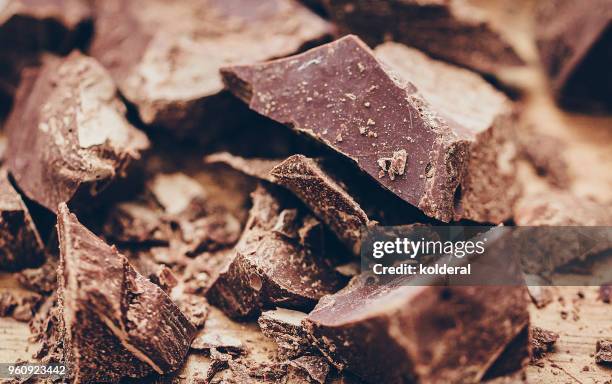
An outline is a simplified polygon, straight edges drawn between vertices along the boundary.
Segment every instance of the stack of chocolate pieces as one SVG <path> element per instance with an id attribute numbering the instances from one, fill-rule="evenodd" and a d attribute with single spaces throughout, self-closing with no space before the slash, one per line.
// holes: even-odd
<path id="1" fill-rule="evenodd" d="M 35 292 L 26 317 L 41 347 L 36 356 L 41 362 L 66 364 L 70 383 L 120 382 L 349 383 L 473 383 L 523 371 L 529 356 L 529 319 L 527 290 L 520 286 L 452 286 L 431 277 L 416 285 L 401 277 L 382 283 L 356 268 L 367 230 L 393 224 L 426 226 L 462 223 L 544 225 L 609 224 L 609 211 L 559 191 L 559 197 L 517 202 L 521 194 L 517 159 L 526 153 L 515 131 L 521 108 L 490 81 L 501 67 L 521 67 L 525 62 L 493 22 L 462 1 L 309 1 L 326 19 L 295 0 L 63 1 L 34 6 L 25 0 L 0 1 L 0 60 L 0 93 L 13 103 L 2 128 L 7 150 L 0 150 L 0 270 L 21 271 L 17 278 L 25 289 Z M 609 14 L 587 28 L 577 52 L 545 61 L 551 73 L 554 91 L 560 95 L 583 86 L 582 74 L 600 67 L 598 42 L 608 42 Z M 281 148 L 257 158 L 217 150 L 221 141 L 231 148 Z M 540 37 L 567 39 L 568 32 L 552 27 Z M 288 142 L 266 134 L 277 130 Z M 570 220 L 566 206 L 575 208 Z"/>

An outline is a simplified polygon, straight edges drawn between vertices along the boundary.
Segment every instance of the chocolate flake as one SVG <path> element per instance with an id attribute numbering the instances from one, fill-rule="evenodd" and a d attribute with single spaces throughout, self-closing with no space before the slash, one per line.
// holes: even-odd
<path id="1" fill-rule="evenodd" d="M 383 177 L 377 181 L 402 199 L 419 208 L 427 215 L 445 221 L 462 218 L 488 222 L 500 222 L 510 217 L 509 205 L 499 203 L 501 198 L 510 202 L 515 198 L 512 186 L 514 152 L 512 142 L 506 139 L 512 119 L 512 108 L 508 100 L 475 74 L 427 59 L 417 52 L 403 46 L 372 51 L 355 36 L 349 36 L 289 58 L 249 65 L 226 67 L 221 70 L 227 87 L 258 113 L 319 139 L 333 149 L 354 161 L 357 166 L 374 178 L 380 175 L 379 159 L 389 157 L 396 160 L 392 172 L 395 180 Z M 398 62 L 409 59 L 415 66 L 409 71 L 406 66 L 390 67 L 407 76 L 402 79 L 375 56 L 389 53 Z M 378 133 L 376 138 L 359 134 L 357 127 L 367 125 Z M 432 87 L 438 75 L 447 80 L 443 89 Z M 348 102 L 340 96 L 346 93 L 356 94 L 357 100 Z M 332 140 L 339 132 L 344 136 L 341 143 Z M 403 155 L 405 149 L 407 165 L 402 176 Z M 362 107 L 364 99 L 373 104 L 372 108 Z M 433 81 L 419 80 L 426 73 Z M 458 99 L 462 100 L 461 106 L 453 103 Z M 444 96 L 452 90 L 454 96 Z M 304 102 L 310 96 L 314 102 Z M 464 97 L 469 90 L 471 97 Z"/>
<path id="2" fill-rule="evenodd" d="M 532 363 L 537 361 L 541 359 L 549 352 L 553 350 L 555 344 L 559 337 L 560 334 L 537 327 L 532 327 L 531 330 L 530 341 L 531 339 L 531 355 Z"/>
<path id="3" fill-rule="evenodd" d="M 63 358 L 74 381 L 79 382 L 117 381 L 123 377 L 143 377 L 153 372 L 161 374 L 175 370 L 183 363 L 196 329 L 161 289 L 136 272 L 124 256 L 118 253 L 116 249 L 106 244 L 78 222 L 63 203 L 58 210 L 58 232 L 60 243 L 59 289 L 58 294 L 62 330 Z"/>
<path id="4" fill-rule="evenodd" d="M 6 124 L 8 143 L 7 164 L 19 187 L 28 197 L 52 211 L 56 211 L 59 203 L 72 201 L 80 192 L 87 196 L 95 196 L 107 186 L 109 182 L 122 174 L 130 163 L 140 157 L 140 152 L 148 147 L 149 143 L 145 135 L 130 125 L 125 117 L 125 107 L 116 95 L 117 91 L 109 75 L 95 60 L 76 52 L 65 58 L 46 57 L 41 69 L 27 72 L 16 96 L 15 107 Z"/>
<path id="5" fill-rule="evenodd" d="M 602 340 L 597 341 L 596 346 L 595 363 L 603 365 L 612 365 L 612 341 L 608 340 Z"/>
<path id="6" fill-rule="evenodd" d="M 241 318 L 255 316 L 263 309 L 281 305 L 296 309 L 310 309 L 323 295 L 332 293 L 339 289 L 342 283 L 342 279 L 321 255 L 313 253 L 310 247 L 299 243 L 298 229 L 305 223 L 309 215 L 287 202 L 289 196 L 284 196 L 282 191 L 276 190 L 271 186 L 260 185 L 253 194 L 253 207 L 244 231 L 236 247 L 233 259 L 222 271 L 207 293 L 209 301 L 223 309 L 230 317 Z"/>
<path id="7" fill-rule="evenodd" d="M 8 171 L 4 168 L 0 168 L 0 269 L 11 270 L 17 270 L 38 265 L 42 263 L 44 259 L 44 247 L 41 239 L 30 215 L 29 211 L 21 197 L 11 184 L 9 180 Z"/>

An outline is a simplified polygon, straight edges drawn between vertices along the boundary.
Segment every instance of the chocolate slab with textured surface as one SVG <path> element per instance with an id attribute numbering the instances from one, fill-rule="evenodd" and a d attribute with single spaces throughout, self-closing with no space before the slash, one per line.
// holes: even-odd
<path id="1" fill-rule="evenodd" d="M 147 137 L 129 124 L 125 117 L 125 107 L 118 97 L 114 83 L 102 66 L 93 59 L 76 52 L 66 58 L 46 57 L 41 70 L 26 71 L 15 101 L 15 107 L 6 124 L 8 140 L 7 151 L 7 164 L 19 188 L 31 199 L 55 213 L 60 202 L 71 202 L 76 197 L 89 197 L 97 195 L 114 179 L 121 176 L 131 162 L 140 158 L 140 152 L 149 146 Z"/>
<path id="2" fill-rule="evenodd" d="M 487 13 L 466 1 L 460 0 L 441 1 L 437 0 L 405 0 L 401 1 L 359 0 L 325 0 L 324 4 L 330 15 L 343 31 L 357 34 L 370 44 L 378 44 L 384 41 L 393 40 L 413 46 L 437 58 L 485 73 L 495 73 L 501 68 L 507 67 L 511 68 L 523 65 L 523 61 L 516 52 L 508 37 L 492 22 Z"/>
<path id="3" fill-rule="evenodd" d="M 564 106 L 572 108 L 606 111 L 612 111 L 612 78 L 609 74 L 609 69 L 612 65 L 612 55 L 610 55 L 610 46 L 612 42 L 612 0 L 592 0 L 587 5 L 571 0 L 553 0 L 539 2 L 536 26 L 536 37 L 541 59 L 549 76 L 552 90 L 556 98 Z"/>
<path id="4" fill-rule="evenodd" d="M 318 354 L 318 352 L 309 339 L 307 334 L 302 326 L 301 322 L 307 315 L 306 313 L 282 308 L 278 308 L 273 310 L 263 312 L 259 318 L 258 323 L 264 335 L 269 338 L 275 341 L 278 347 L 278 352 L 281 357 L 292 359 L 304 355 L 309 355 Z"/>
<path id="5" fill-rule="evenodd" d="M 226 100 L 222 97 L 213 101 L 211 97 L 221 93 L 223 86 L 218 70 L 221 66 L 233 63 L 260 61 L 292 54 L 311 41 L 320 39 L 330 31 L 328 23 L 294 0 L 265 0 L 261 1 L 229 0 L 184 0 L 168 2 L 163 0 L 147 1 L 145 6 L 141 1 L 102 0 L 96 2 L 96 22 L 97 32 L 91 47 L 92 55 L 100 60 L 109 70 L 125 97 L 136 106 L 142 120 L 147 124 L 159 125 L 173 130 L 206 129 L 201 120 L 218 119 L 219 108 Z"/>
<path id="6" fill-rule="evenodd" d="M 195 332 L 195 328 L 166 294 L 157 286 L 136 272 L 125 258 L 113 247 L 109 246 L 78 222 L 76 218 L 63 203 L 59 208 L 58 221 L 58 231 L 61 255 L 58 275 L 59 285 L 58 295 L 61 313 L 61 327 L 60 331 L 63 347 L 63 358 L 68 367 L 73 382 L 94 382 L 117 381 L 123 377 L 142 377 L 152 372 L 161 374 L 173 371 L 180 367 L 185 359 Z"/>
<path id="7" fill-rule="evenodd" d="M 350 371 L 368 382 L 476 382 L 480 380 L 505 349 L 526 326 L 529 320 L 525 287 L 409 286 L 369 283 L 364 275 L 354 278 L 348 286 L 336 294 L 323 298 L 303 323 L 310 336 L 315 340 L 315 344 L 338 369 Z M 513 356 L 520 360 L 525 356 Z"/>
<path id="8" fill-rule="evenodd" d="M 0 269 L 11 270 L 16 270 L 39 265 L 44 261 L 44 246 L 38 232 L 30 215 L 29 211 L 21 197 L 11 184 L 6 167 L 0 167 Z"/>
<path id="9" fill-rule="evenodd" d="M 445 221 L 461 218 L 498 223 L 511 215 L 507 208 L 490 203 L 496 199 L 512 200 L 512 188 L 499 197 L 492 186 L 478 180 L 481 175 L 506 185 L 512 174 L 513 146 L 504 140 L 511 112 L 509 101 L 475 74 L 431 61 L 401 46 L 393 51 L 401 60 L 410 59 L 421 68 L 411 70 L 401 67 L 397 70 L 378 60 L 375 53 L 355 36 L 349 36 L 296 56 L 258 64 L 226 67 L 221 70 L 227 86 L 253 109 L 261 114 L 312 136 L 352 160 L 357 166 L 399 197 L 422 210 L 426 215 Z M 451 98 L 442 94 L 453 90 L 453 97 L 465 100 L 459 109 L 449 108 Z M 418 76 L 433 72 L 434 77 L 429 81 L 422 81 L 424 93 L 418 91 Z M 449 84 L 441 84 L 435 89 L 434 76 L 442 76 Z M 396 72 L 409 74 L 410 78 L 403 79 Z M 468 107 L 479 113 L 467 112 Z"/>
<path id="10" fill-rule="evenodd" d="M 221 272 L 207 293 L 207 297 L 211 303 L 221 308 L 225 313 L 234 318 L 245 318 L 256 316 L 261 310 L 278 306 L 306 310 L 311 309 L 322 296 L 333 293 L 341 288 L 344 278 L 334 270 L 330 260 L 317 253 L 317 244 L 310 244 L 308 233 L 313 226 L 320 225 L 312 216 L 300 208 L 297 201 L 292 203 L 292 196 L 284 195 L 282 190 L 275 190 L 273 186 L 260 185 L 253 194 L 253 205 L 244 231 L 236 247 L 233 259 Z"/>

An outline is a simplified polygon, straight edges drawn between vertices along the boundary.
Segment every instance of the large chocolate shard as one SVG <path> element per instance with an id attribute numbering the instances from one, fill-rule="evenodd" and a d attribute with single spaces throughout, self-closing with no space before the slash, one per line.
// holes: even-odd
<path id="1" fill-rule="evenodd" d="M 431 60 L 414 50 L 401 46 L 383 46 L 375 53 L 356 37 L 349 36 L 296 56 L 265 63 L 222 68 L 226 85 L 257 112 L 316 138 L 352 160 L 364 171 L 402 199 L 419 208 L 427 215 L 445 221 L 462 218 L 497 223 L 510 217 L 510 209 L 498 201 L 511 202 L 516 191 L 509 187 L 513 172 L 514 147 L 506 138 L 512 113 L 509 101 L 475 74 Z M 414 66 L 398 65 L 397 71 L 407 76 L 404 80 L 376 58 L 378 53 L 392 64 L 408 61 Z M 435 83 L 438 78 L 446 79 L 443 83 Z"/>
<path id="2" fill-rule="evenodd" d="M 383 1 L 377 0 L 325 0 L 324 2 L 329 14 L 345 33 L 354 33 L 360 36 L 369 44 L 375 45 L 390 40 L 396 41 L 413 46 L 437 58 L 485 73 L 494 74 L 502 68 L 510 68 L 524 65 L 523 61 L 516 52 L 509 37 L 503 33 L 485 11 L 465 1 L 457 0 L 444 1 L 434 0 Z"/>
<path id="3" fill-rule="evenodd" d="M 315 252 L 316 248 L 304 234 L 304 228 L 308 229 L 317 221 L 298 207 L 297 202 L 291 202 L 290 196 L 283 196 L 282 191 L 274 190 L 272 186 L 260 185 L 253 194 L 253 207 L 241 238 L 236 246 L 234 258 L 221 272 L 207 294 L 209 301 L 222 309 L 225 313 L 234 318 L 246 318 L 257 315 L 260 310 L 277 306 L 306 310 L 311 309 L 322 296 L 333 293 L 342 287 L 343 279 L 333 268 L 329 260 Z"/>
<path id="4" fill-rule="evenodd" d="M 148 1 L 144 10 L 138 1 L 102 0 L 96 2 L 96 34 L 90 50 L 109 70 L 127 99 L 135 104 L 144 123 L 167 127 L 175 131 L 201 129 L 203 120 L 215 119 L 221 106 L 227 102 L 227 97 L 210 98 L 221 93 L 223 86 L 218 70 L 221 66 L 241 62 L 260 61 L 292 54 L 309 42 L 320 39 L 330 31 L 329 24 L 294 0 L 265 0 L 256 2 L 245 0 L 216 0 L 198 1 L 184 0 L 168 2 L 164 0 Z"/>
<path id="5" fill-rule="evenodd" d="M 3 166 L 0 170 L 0 269 L 11 270 L 17 270 L 38 265 L 44 261 L 44 246 L 27 208 L 21 197 L 11 184 L 6 170 Z"/>
<path id="6" fill-rule="evenodd" d="M 113 247 L 109 246 L 78 222 L 76 218 L 63 203 L 58 210 L 58 230 L 61 255 L 58 273 L 59 286 L 58 295 L 61 318 L 61 339 L 63 346 L 63 358 L 68 367 L 73 382 L 114 382 L 123 377 L 142 377 L 154 371 L 161 374 L 176 370 L 183 362 L 196 331 L 194 327 L 162 289 L 136 272 L 125 258 Z"/>
<path id="7" fill-rule="evenodd" d="M 76 52 L 64 59 L 47 57 L 41 69 L 26 72 L 16 98 L 15 107 L 6 125 L 8 139 L 7 154 L 7 164 L 19 187 L 30 199 L 55 212 L 59 203 L 73 201 L 78 195 L 95 196 L 114 179 L 122 174 L 129 164 L 140 157 L 140 152 L 148 147 L 148 140 L 144 134 L 130 125 L 125 117 L 125 107 L 116 94 L 116 89 L 109 74 L 94 60 Z"/>
<path id="8" fill-rule="evenodd" d="M 305 328 L 323 354 L 339 369 L 351 372 L 368 382 L 422 382 L 426 383 L 459 382 L 478 382 L 510 343 L 525 329 L 529 318 L 524 287 L 416 286 L 369 283 L 365 275 L 353 279 L 348 286 L 336 294 L 323 298 L 304 321 Z M 519 360 L 525 356 L 513 356 Z"/>
<path id="9" fill-rule="evenodd" d="M 612 58 L 608 51 L 612 41 L 612 2 L 608 0 L 598 0 L 590 1 L 588 6 L 572 0 L 552 0 L 539 3 L 539 7 L 536 26 L 537 45 L 539 49 L 541 59 L 550 78 L 552 90 L 558 101 L 564 106 L 578 109 L 601 110 L 612 111 L 612 78 L 609 74 L 609 69 L 612 65 Z"/>

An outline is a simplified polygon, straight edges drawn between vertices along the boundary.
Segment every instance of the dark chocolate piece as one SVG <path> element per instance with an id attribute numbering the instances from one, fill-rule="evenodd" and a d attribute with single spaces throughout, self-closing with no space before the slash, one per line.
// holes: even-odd
<path id="1" fill-rule="evenodd" d="M 538 360 L 542 358 L 549 352 L 553 350 L 555 344 L 559 337 L 557 333 L 550 331 L 537 327 L 533 327 L 530 329 L 531 351 L 531 356 L 532 362 Z"/>
<path id="2" fill-rule="evenodd" d="M 129 243 L 137 243 L 168 244 L 171 230 L 167 224 L 163 222 L 159 212 L 148 204 L 144 202 L 135 201 L 133 202 L 123 202 L 114 206 L 110 212 L 104 227 L 104 233 L 110 238 L 115 241 Z"/>
<path id="3" fill-rule="evenodd" d="M 595 363 L 603 365 L 612 365 L 612 341 L 603 339 L 597 341 L 596 346 Z"/>
<path id="4" fill-rule="evenodd" d="M 58 299 L 61 313 L 63 357 L 74 382 L 90 382 L 117 381 L 123 377 L 143 377 L 153 372 L 161 374 L 173 371 L 180 367 L 184 360 L 195 332 L 195 328 L 166 294 L 157 286 L 136 272 L 126 259 L 113 247 L 109 246 L 78 222 L 63 203 L 58 209 L 58 231 L 61 255 L 58 273 L 59 277 Z"/>
<path id="5" fill-rule="evenodd" d="M 375 57 L 375 53 L 356 37 L 349 36 L 296 56 L 265 63 L 222 68 L 222 73 L 227 86 L 257 112 L 318 139 L 355 162 L 357 166 L 405 201 L 419 208 L 427 215 L 445 221 L 462 218 L 488 222 L 499 222 L 509 217 L 511 212 L 501 201 L 512 202 L 515 190 L 508 185 L 513 178 L 513 145 L 506 140 L 511 119 L 511 108 L 508 100 L 484 81 L 472 73 L 429 60 L 417 52 L 402 46 L 392 46 L 387 56 L 414 61 L 415 69 L 397 68 L 412 77 L 402 80 Z M 434 87 L 433 79 L 439 76 L 445 79 L 445 86 Z M 424 94 L 420 93 L 415 85 L 405 80 L 424 85 Z M 421 74 L 433 80 L 418 80 Z M 460 106 L 450 100 L 462 99 Z M 443 95 L 452 90 L 452 97 Z M 384 47 L 379 52 L 387 53 Z"/>
<path id="6" fill-rule="evenodd" d="M 318 354 L 317 349 L 313 346 L 301 324 L 302 320 L 308 315 L 306 313 L 282 308 L 263 312 L 259 318 L 258 323 L 262 332 L 265 336 L 274 340 L 278 347 L 278 353 L 280 357 L 288 359 L 293 359 L 307 354 L 311 355 Z"/>
<path id="7" fill-rule="evenodd" d="M 225 313 L 234 318 L 245 318 L 257 315 L 261 310 L 281 305 L 288 308 L 309 310 L 323 296 L 334 292 L 340 288 L 343 280 L 333 269 L 331 262 L 319 254 L 315 254 L 309 245 L 300 241 L 299 230 L 311 220 L 310 216 L 298 208 L 297 202 L 291 202 L 290 196 L 285 196 L 282 190 L 276 190 L 271 186 L 260 185 L 253 194 L 253 204 L 247 224 L 240 240 L 236 246 L 234 258 L 222 271 L 207 293 L 209 301 L 223 309 Z"/>
<path id="8" fill-rule="evenodd" d="M 434 0 L 383 1 L 377 0 L 325 0 L 325 5 L 329 14 L 344 33 L 354 33 L 360 36 L 369 44 L 373 45 L 392 40 L 413 46 L 437 58 L 481 72 L 495 75 L 500 69 L 522 66 L 524 63 L 515 50 L 509 36 L 503 34 L 490 16 L 481 9 L 468 2 L 459 0 L 442 1 Z"/>
<path id="9" fill-rule="evenodd" d="M 612 65 L 612 58 L 608 51 L 612 41 L 612 2 L 608 0 L 594 0 L 589 2 L 588 6 L 572 0 L 552 0 L 539 3 L 536 27 L 537 44 L 542 62 L 550 78 L 552 90 L 557 100 L 565 107 L 592 110 L 612 110 L 612 78 L 609 74 L 609 69 Z"/>
<path id="10" fill-rule="evenodd" d="M 478 382 L 503 351 L 527 325 L 529 318 L 524 287 L 414 286 L 370 283 L 364 274 L 354 278 L 348 286 L 336 294 L 324 297 L 303 322 L 305 328 L 317 346 L 336 368 L 351 372 L 368 382 Z M 515 356 L 516 360 L 525 356 Z"/>
<path id="11" fill-rule="evenodd" d="M 0 269 L 11 270 L 17 270 L 38 265 L 44 261 L 44 246 L 30 215 L 29 211 L 21 197 L 11 184 L 6 170 L 3 166 L 0 170 Z"/>
<path id="12" fill-rule="evenodd" d="M 95 196 L 113 179 L 121 175 L 129 164 L 140 157 L 139 153 L 148 147 L 149 143 L 145 135 L 130 125 L 125 117 L 125 107 L 116 94 L 116 89 L 109 75 L 95 60 L 76 52 L 64 59 L 47 57 L 41 69 L 26 73 L 17 95 L 14 109 L 6 124 L 8 140 L 7 164 L 19 187 L 28 197 L 52 211 L 56 212 L 59 203 L 71 201 L 80 193 L 86 196 Z"/>
<path id="13" fill-rule="evenodd" d="M 545 225 L 556 226 L 608 226 L 612 225 L 612 205 L 601 204 L 590 199 L 577 197 L 570 192 L 551 190 L 546 192 L 533 195 L 529 195 L 525 198 L 520 200 L 514 209 L 514 220 L 517 225 L 526 226 L 541 226 Z"/>
<path id="14" fill-rule="evenodd" d="M 368 227 L 370 221 L 359 205 L 340 185 L 326 174 L 314 160 L 301 155 L 293 155 L 273 168 L 270 173 L 273 182 L 290 190 L 323 221 L 354 254 L 359 255 L 360 251 L 362 231 Z"/>
<path id="15" fill-rule="evenodd" d="M 299 377 L 303 379 L 305 383 L 321 384 L 325 384 L 330 370 L 330 365 L 324 357 L 320 356 L 302 356 L 290 361 L 288 365 L 289 382 L 295 382 L 293 380 L 299 380 Z"/>
<path id="16" fill-rule="evenodd" d="M 261 61 L 294 53 L 307 43 L 323 38 L 331 29 L 328 23 L 298 3 L 291 0 L 262 0 L 258 1 L 240 0 L 195 2 L 188 0 L 168 2 L 164 0 L 148 1 L 144 11 L 139 3 L 120 0 L 101 0 L 96 2 L 96 35 L 92 43 L 91 52 L 109 70 L 125 97 L 135 105 L 143 122 L 172 129 L 177 132 L 202 129 L 202 121 L 210 122 L 222 110 L 227 98 L 220 95 L 223 87 L 218 71 L 221 66 L 233 63 Z M 222 115 L 231 118 L 231 113 Z"/>
<path id="17" fill-rule="evenodd" d="M 197 336 L 193 341 L 191 345 L 192 349 L 200 351 L 209 351 L 214 349 L 222 353 L 226 353 L 236 355 L 244 353 L 245 348 L 241 340 L 230 334 L 214 333 L 204 333 Z"/>
<path id="18" fill-rule="evenodd" d="M 598 298 L 600 300 L 605 303 L 610 304 L 612 301 L 612 283 L 606 283 L 608 284 L 603 284 L 599 287 Z"/>

